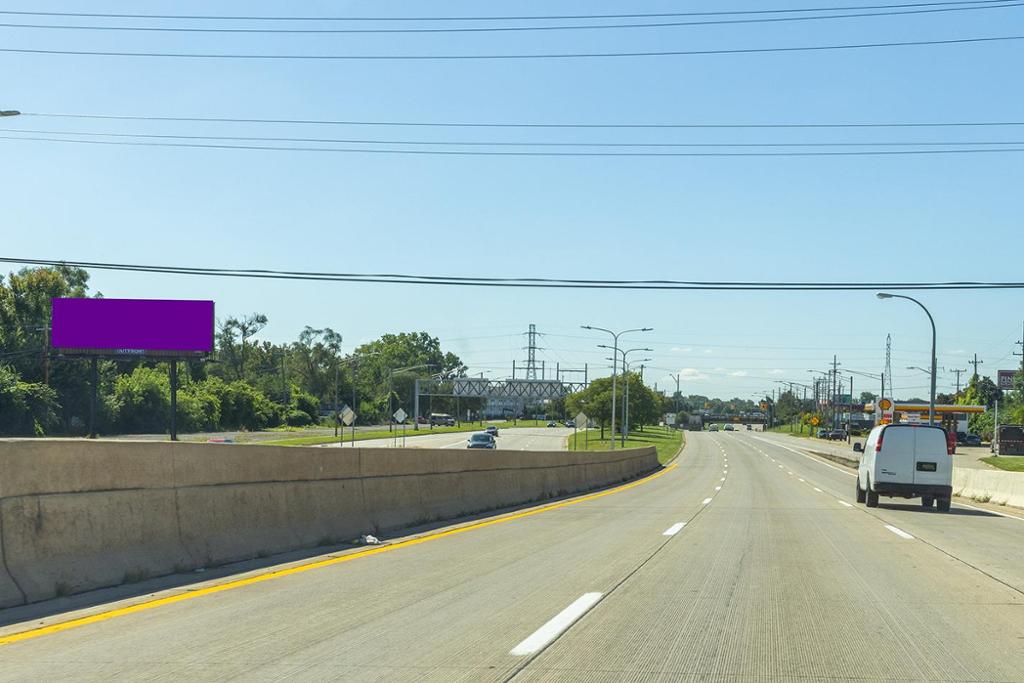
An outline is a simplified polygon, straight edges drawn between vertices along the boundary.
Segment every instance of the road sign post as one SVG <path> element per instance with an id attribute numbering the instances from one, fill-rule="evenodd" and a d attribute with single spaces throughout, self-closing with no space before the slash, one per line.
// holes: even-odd
<path id="1" fill-rule="evenodd" d="M 402 408 L 398 408 L 392 416 L 396 422 L 402 424 L 402 447 L 405 447 L 405 432 L 406 428 L 405 421 L 408 415 Z M 396 442 L 397 440 L 397 434 L 396 436 Z"/>
<path id="2" fill-rule="evenodd" d="M 355 435 L 354 432 L 354 423 L 357 416 L 355 412 L 350 407 L 346 405 L 338 413 L 340 419 L 344 426 L 352 426 L 351 435 L 351 439 L 354 448 Z M 344 435 L 344 427 L 342 427 L 340 445 L 343 445 Z"/>
<path id="3" fill-rule="evenodd" d="M 575 449 L 578 450 L 578 445 L 576 441 L 576 437 L 575 430 L 580 428 L 580 424 L 582 423 L 585 436 L 585 449 L 588 449 L 588 416 L 582 411 L 577 414 L 574 420 L 574 439 Z"/>

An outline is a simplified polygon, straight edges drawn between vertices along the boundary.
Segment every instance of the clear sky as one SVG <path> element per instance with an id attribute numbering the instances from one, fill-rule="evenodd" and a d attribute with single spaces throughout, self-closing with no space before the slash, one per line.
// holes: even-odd
<path id="1" fill-rule="evenodd" d="M 86 145 L 0 140 L 3 254 L 7 256 L 199 266 L 445 275 L 716 280 L 825 280 L 878 281 L 1020 279 L 1024 154 L 732 158 L 478 157 L 314 153 Z M 0 54 L 0 108 L 46 113 L 353 120 L 584 123 L 706 123 L 1024 121 L 1024 41 L 861 50 L 611 59 L 472 61 L 279 61 Z M 119 297 L 213 298 L 219 315 L 266 312 L 265 339 L 288 341 L 306 324 L 341 331 L 349 347 L 392 331 L 428 330 L 477 370 L 503 378 L 521 352 L 528 323 L 536 323 L 548 366 L 590 364 L 592 375 L 605 373 L 601 338 L 579 330 L 581 323 L 616 328 L 652 326 L 655 331 L 628 341 L 655 348 L 644 379 L 667 388 L 669 372 L 682 371 L 684 393 L 753 397 L 787 380 L 805 382 L 837 354 L 846 368 L 880 372 L 886 335 L 891 332 L 897 395 L 926 394 L 927 377 L 905 367 L 928 364 L 929 330 L 923 314 L 906 301 L 878 301 L 871 293 L 653 293 L 469 289 L 233 280 L 94 272 L 94 289 Z M 1024 34 L 1024 6 L 999 9 L 824 21 L 647 29 L 489 34 L 295 35 L 168 34 L 0 28 L 3 47 L 32 49 L 297 54 L 436 54 L 688 50 L 946 39 Z M 1024 141 L 1024 127 L 904 129 L 729 130 L 532 130 L 134 122 L 24 116 L 0 119 L 3 130 L 21 130 L 440 141 L 741 142 Z M 460 2 L 63 2 L 5 2 L 6 10 L 292 15 L 379 16 L 713 11 L 827 6 L 805 0 Z M 940 390 L 948 389 L 976 351 L 986 372 L 1015 366 L 1024 308 L 1020 291 L 921 293 L 939 327 Z M 196 22 L 5 16 L 2 23 L 208 26 Z M 857 391 L 875 384 L 859 377 Z"/>

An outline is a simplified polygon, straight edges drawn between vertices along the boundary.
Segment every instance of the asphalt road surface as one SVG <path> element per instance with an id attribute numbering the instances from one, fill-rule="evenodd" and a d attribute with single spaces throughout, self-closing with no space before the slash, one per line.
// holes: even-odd
<path id="1" fill-rule="evenodd" d="M 0 645 L 0 680 L 113 679 L 539 681 L 699 680 L 742 681 L 893 680 L 1024 681 L 1024 519 L 957 505 L 947 514 L 885 499 L 874 511 L 853 503 L 854 477 L 847 471 L 752 433 L 688 433 L 689 444 L 674 467 L 630 487 L 491 524 L 352 556 L 347 560 L 164 603 Z"/>
<path id="2" fill-rule="evenodd" d="M 567 445 L 567 439 L 574 431 L 563 427 L 551 428 L 499 428 L 499 435 L 497 439 L 497 448 L 504 450 L 564 450 Z M 434 448 L 447 449 L 466 448 L 466 442 L 473 432 L 454 432 L 435 434 L 424 434 L 407 428 L 405 433 L 404 448 Z M 390 448 L 403 445 L 402 430 L 395 431 L 395 437 L 391 438 L 356 441 L 356 447 L 373 448 Z M 337 442 L 325 446 L 338 447 Z M 343 447 L 351 447 L 349 443 Z"/>

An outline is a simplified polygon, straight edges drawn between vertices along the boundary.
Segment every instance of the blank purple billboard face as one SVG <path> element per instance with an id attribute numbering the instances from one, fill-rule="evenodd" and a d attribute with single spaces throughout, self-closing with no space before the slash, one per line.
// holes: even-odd
<path id="1" fill-rule="evenodd" d="M 213 351 L 214 301 L 86 298 L 56 298 L 52 300 L 51 346 L 67 353 L 126 355 L 154 355 L 161 356 L 209 354 Z"/>

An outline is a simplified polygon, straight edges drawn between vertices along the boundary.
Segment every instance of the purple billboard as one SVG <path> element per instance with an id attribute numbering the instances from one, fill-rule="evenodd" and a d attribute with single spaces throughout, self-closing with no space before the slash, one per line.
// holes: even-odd
<path id="1" fill-rule="evenodd" d="M 52 302 L 51 333 L 50 347 L 63 354 L 138 356 L 200 356 L 213 352 L 214 316 L 214 302 L 193 300 L 163 300 L 84 298 L 54 298 Z"/>

